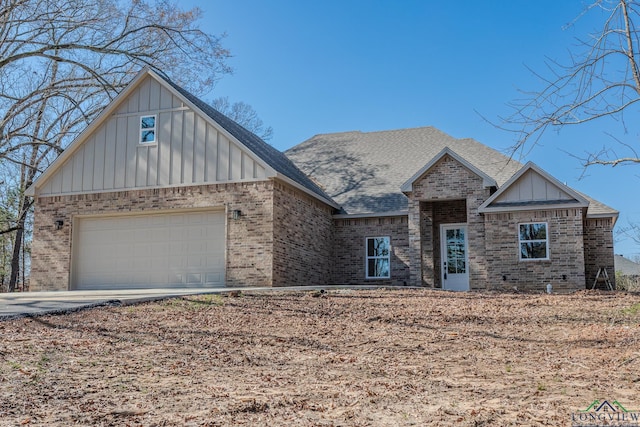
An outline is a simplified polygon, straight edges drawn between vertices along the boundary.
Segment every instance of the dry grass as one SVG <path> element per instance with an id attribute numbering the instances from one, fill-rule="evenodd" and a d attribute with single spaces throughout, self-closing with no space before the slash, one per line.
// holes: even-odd
<path id="1" fill-rule="evenodd" d="M 567 295 L 539 295 L 452 293 L 425 290 L 381 291 L 333 291 L 321 295 L 312 293 L 189 297 L 135 306 L 97 309 L 66 315 L 0 322 L 0 425 L 142 425 L 360 426 L 437 425 L 570 425 L 571 415 L 597 399 L 619 400 L 628 409 L 640 409 L 640 295 L 588 292 Z"/>

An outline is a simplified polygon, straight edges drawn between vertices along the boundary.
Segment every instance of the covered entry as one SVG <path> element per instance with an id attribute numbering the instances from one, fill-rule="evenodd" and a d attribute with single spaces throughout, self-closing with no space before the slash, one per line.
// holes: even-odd
<path id="1" fill-rule="evenodd" d="M 469 285 L 468 253 L 467 236 L 467 228 L 466 224 L 448 224 L 440 226 L 441 256 L 442 264 L 441 268 L 442 276 L 442 288 L 446 290 L 459 291 L 469 291 Z"/>
<path id="2" fill-rule="evenodd" d="M 104 289 L 172 288 L 224 286 L 225 260 L 225 212 L 220 210 L 208 210 L 134 215 L 123 215 L 76 218 L 74 225 L 72 272 L 71 288 L 79 290 Z"/>
<path id="3" fill-rule="evenodd" d="M 450 290 L 465 291 L 470 289 L 469 270 L 469 250 L 466 200 L 449 200 L 437 201 L 420 201 L 420 228 L 421 244 L 422 280 L 425 285 Z"/>

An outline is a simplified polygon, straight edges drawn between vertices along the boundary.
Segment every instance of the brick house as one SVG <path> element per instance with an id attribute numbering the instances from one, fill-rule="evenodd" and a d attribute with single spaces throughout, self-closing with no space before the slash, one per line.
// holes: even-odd
<path id="1" fill-rule="evenodd" d="M 522 165 L 471 139 L 455 139 L 431 127 L 372 133 L 353 132 L 317 135 L 283 154 L 183 89 L 154 72 L 145 69 L 95 119 L 27 191 L 35 198 L 35 209 L 30 290 L 120 289 L 150 287 L 270 286 L 344 284 L 410 285 L 459 290 L 482 289 L 542 289 L 551 282 L 557 290 L 583 289 L 601 266 L 613 272 L 613 229 L 618 212 L 562 184 L 533 163 Z"/>

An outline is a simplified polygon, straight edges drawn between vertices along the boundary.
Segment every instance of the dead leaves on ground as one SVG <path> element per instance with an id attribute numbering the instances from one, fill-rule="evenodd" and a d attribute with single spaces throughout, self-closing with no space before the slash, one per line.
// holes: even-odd
<path id="1" fill-rule="evenodd" d="M 461 294 L 423 290 L 381 290 L 259 294 L 189 297 L 127 307 L 107 307 L 65 315 L 0 322 L 0 420 L 8 425 L 305 425 L 567 425 L 571 413 L 596 399 L 615 399 L 640 409 L 640 352 L 638 348 L 640 325 L 639 295 L 582 292 L 571 295 Z"/>

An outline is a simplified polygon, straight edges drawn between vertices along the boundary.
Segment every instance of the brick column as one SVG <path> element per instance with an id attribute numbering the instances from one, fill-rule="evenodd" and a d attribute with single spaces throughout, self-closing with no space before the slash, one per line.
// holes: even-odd
<path id="1" fill-rule="evenodd" d="M 434 287 L 436 282 L 434 259 L 434 251 L 441 249 L 435 247 L 434 230 L 433 220 L 434 216 L 433 208 L 433 203 L 429 202 L 421 202 L 421 240 L 422 250 L 421 255 L 422 277 L 422 282 L 424 286 Z"/>
<path id="2" fill-rule="evenodd" d="M 484 216 L 479 214 L 478 208 L 488 196 L 488 194 L 482 194 L 485 190 L 477 190 L 466 198 L 467 212 L 467 236 L 469 267 L 469 273 L 470 289 L 486 289 L 490 288 L 487 282 L 488 278 L 487 267 L 485 233 L 485 225 Z"/>
<path id="3" fill-rule="evenodd" d="M 423 286 L 422 274 L 421 255 L 422 250 L 421 245 L 420 206 L 420 202 L 413 199 L 411 194 L 408 201 L 408 220 L 409 242 L 410 283 L 411 286 Z"/>

